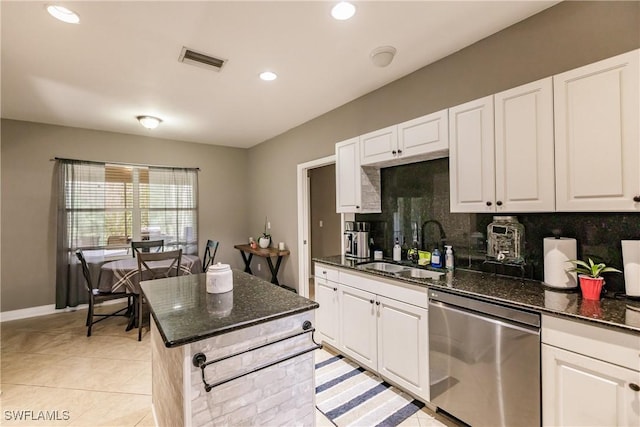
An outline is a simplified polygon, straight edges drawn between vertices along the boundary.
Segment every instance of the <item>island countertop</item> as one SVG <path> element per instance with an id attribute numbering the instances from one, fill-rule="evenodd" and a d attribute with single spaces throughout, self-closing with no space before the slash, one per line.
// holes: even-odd
<path id="1" fill-rule="evenodd" d="M 624 330 L 640 335 L 640 301 L 628 299 L 603 298 L 599 301 L 582 300 L 577 290 L 565 291 L 549 288 L 542 282 L 473 271 L 459 268 L 442 276 L 440 280 L 433 281 L 424 279 L 399 277 L 388 273 L 363 269 L 362 264 L 371 261 L 350 259 L 343 256 L 318 257 L 312 261 L 357 271 L 371 275 L 389 278 L 405 282 L 497 302 L 535 311 L 588 321 L 600 325 Z M 393 262 L 388 259 L 383 262 Z"/>
<path id="2" fill-rule="evenodd" d="M 141 287 L 166 347 L 175 347 L 250 326 L 318 308 L 318 303 L 298 295 L 290 291 L 272 284 L 262 279 L 234 269 L 233 274 L 234 287 L 232 291 L 221 294 L 211 294 L 206 292 L 206 273 L 141 282 Z"/>

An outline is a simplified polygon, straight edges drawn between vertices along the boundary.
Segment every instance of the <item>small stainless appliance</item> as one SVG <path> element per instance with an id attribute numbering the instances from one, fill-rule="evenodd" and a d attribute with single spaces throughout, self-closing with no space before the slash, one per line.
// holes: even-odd
<path id="1" fill-rule="evenodd" d="M 344 242 L 345 256 L 352 258 L 365 259 L 370 257 L 369 244 L 369 223 L 363 222 L 357 222 L 345 221 Z"/>
<path id="2" fill-rule="evenodd" d="M 513 216 L 493 216 L 493 222 L 488 225 L 487 230 L 487 258 L 501 262 L 524 263 L 524 226 L 518 222 L 517 217 Z"/>
<path id="3" fill-rule="evenodd" d="M 475 427 L 541 426 L 540 341 L 540 314 L 533 313 L 437 290 L 430 290 L 428 315 L 429 341 L 430 402 L 464 422 Z"/>

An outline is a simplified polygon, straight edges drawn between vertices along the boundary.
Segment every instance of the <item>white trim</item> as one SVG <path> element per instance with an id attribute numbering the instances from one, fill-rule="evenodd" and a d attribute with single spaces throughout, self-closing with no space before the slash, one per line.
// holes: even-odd
<path id="1" fill-rule="evenodd" d="M 64 311 L 64 310 L 55 310 L 55 304 L 50 304 L 52 305 L 47 305 L 27 308 L 3 312 L 0 313 L 0 322 L 2 322 L 21 319 L 40 316 L 51 314 Z"/>
<path id="2" fill-rule="evenodd" d="M 3 312 L 0 312 L 0 323 L 7 321 L 17 320 L 65 312 L 72 312 L 88 308 L 88 304 L 82 304 L 75 307 L 67 307 L 63 309 L 56 309 L 55 304 L 45 305 Z M 96 306 L 108 305 L 121 303 L 123 301 L 112 300 L 114 301 L 106 301 Z"/>
<path id="3" fill-rule="evenodd" d="M 304 297 L 309 297 L 309 292 L 308 286 L 310 276 L 309 253 L 309 245 L 304 242 L 309 242 L 309 183 L 307 174 L 308 170 L 336 163 L 336 155 L 332 155 L 297 165 L 297 184 L 298 218 L 298 264 L 299 268 L 298 277 L 298 286 L 299 294 Z"/>

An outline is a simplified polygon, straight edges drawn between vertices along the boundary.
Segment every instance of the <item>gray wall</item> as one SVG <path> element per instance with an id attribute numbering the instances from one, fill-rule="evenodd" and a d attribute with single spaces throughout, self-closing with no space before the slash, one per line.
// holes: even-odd
<path id="1" fill-rule="evenodd" d="M 2 181 L 1 244 L 2 248 L 1 295 L 1 312 L 55 303 L 55 233 L 54 162 L 49 160 L 56 157 L 101 161 L 124 162 L 185 167 L 199 167 L 199 237 L 201 248 L 208 238 L 220 240 L 221 246 L 216 259 L 238 268 L 243 266 L 239 252 L 233 249 L 233 244 L 246 241 L 247 225 L 247 150 L 183 142 L 10 120 L 1 120 L 1 175 Z"/>
<path id="2" fill-rule="evenodd" d="M 333 255 L 340 253 L 341 249 L 341 215 L 336 213 L 336 203 L 335 164 L 325 166 L 313 169 L 309 171 L 310 183 L 310 207 L 311 257 L 321 257 Z M 324 222 L 321 228 L 320 221 Z"/>
<path id="3" fill-rule="evenodd" d="M 336 142 L 551 75 L 640 47 L 640 2 L 570 2 L 561 3 L 405 77 L 286 132 L 249 150 L 249 167 L 253 174 L 260 179 L 251 179 L 249 191 L 252 202 L 256 208 L 251 210 L 249 221 L 252 228 L 259 232 L 265 213 L 272 219 L 272 230 L 275 240 L 286 240 L 293 254 L 283 265 L 283 283 L 296 284 L 298 271 L 296 165 L 333 154 Z"/>

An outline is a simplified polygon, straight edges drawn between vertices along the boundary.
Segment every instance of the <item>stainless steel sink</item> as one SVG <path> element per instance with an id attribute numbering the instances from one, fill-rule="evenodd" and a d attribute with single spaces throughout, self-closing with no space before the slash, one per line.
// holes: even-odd
<path id="1" fill-rule="evenodd" d="M 414 278 L 436 280 L 440 279 L 443 273 L 424 269 L 410 267 L 384 262 L 372 262 L 370 263 L 362 264 L 361 267 L 368 270 L 373 270 L 393 274 L 399 277 Z"/>
<path id="2" fill-rule="evenodd" d="M 366 269 L 379 271 L 393 274 L 398 273 L 404 271 L 410 270 L 410 268 L 390 263 L 382 262 L 374 262 L 370 263 L 364 264 L 361 266 Z"/>
<path id="3" fill-rule="evenodd" d="M 397 274 L 399 276 L 413 278 L 439 280 L 444 273 L 428 270 L 416 268 L 411 268 L 408 270 L 402 271 Z"/>

